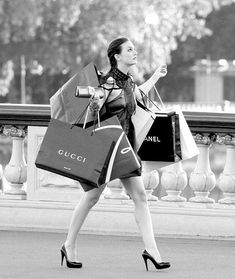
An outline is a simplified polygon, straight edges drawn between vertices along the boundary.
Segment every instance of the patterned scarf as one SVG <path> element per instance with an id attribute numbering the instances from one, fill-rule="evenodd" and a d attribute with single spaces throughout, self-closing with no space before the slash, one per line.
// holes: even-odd
<path id="1" fill-rule="evenodd" d="M 136 104 L 133 90 L 135 85 L 130 75 L 127 75 L 122 72 L 117 68 L 113 68 L 111 71 L 111 76 L 115 79 L 117 86 L 123 89 L 126 103 L 127 115 L 127 117 L 129 117 L 134 113 L 136 108 Z"/>

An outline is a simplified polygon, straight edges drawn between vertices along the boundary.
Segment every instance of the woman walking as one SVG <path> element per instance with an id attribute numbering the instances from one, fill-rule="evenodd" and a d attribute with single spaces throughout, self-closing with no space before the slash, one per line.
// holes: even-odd
<path id="1" fill-rule="evenodd" d="M 166 66 L 161 66 L 157 69 L 149 80 L 139 87 L 135 84 L 132 77 L 129 73 L 130 67 L 137 63 L 137 52 L 132 42 L 127 38 L 118 38 L 111 42 L 108 48 L 107 53 L 111 68 L 108 73 L 100 76 L 100 83 L 109 93 L 104 105 L 107 117 L 115 115 L 117 116 L 125 133 L 129 140 L 135 152 L 137 150 L 136 145 L 135 130 L 131 118 L 135 111 L 136 105 L 136 100 L 142 99 L 140 89 L 146 93 L 150 90 L 160 77 L 166 76 L 167 71 Z M 140 168 L 137 172 L 131 173 L 130 175 L 120 178 L 125 189 L 133 201 L 135 210 L 134 211 L 135 219 L 142 237 L 144 244 L 144 250 L 142 254 L 143 259 L 148 271 L 148 259 L 152 262 L 157 269 L 163 269 L 171 267 L 169 262 L 163 262 L 155 240 L 150 212 Z M 102 185 L 101 187 L 85 192 L 79 203 L 75 208 L 72 217 L 66 240 L 61 249 L 62 263 L 65 256 L 67 266 L 71 268 L 82 268 L 82 263 L 77 260 L 76 252 L 77 254 L 76 240 L 79 232 L 90 210 L 98 201 L 106 185 Z M 90 107 L 91 113 L 99 109 L 99 101 L 95 97 Z"/>

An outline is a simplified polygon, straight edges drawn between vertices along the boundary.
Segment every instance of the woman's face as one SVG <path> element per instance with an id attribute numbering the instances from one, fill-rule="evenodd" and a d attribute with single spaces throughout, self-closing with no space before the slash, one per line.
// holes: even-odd
<path id="1" fill-rule="evenodd" d="M 118 64 L 123 64 L 127 66 L 131 66 L 136 64 L 137 62 L 137 51 L 136 51 L 134 46 L 132 42 L 131 41 L 127 41 L 121 45 L 121 52 L 120 54 L 116 54 L 116 59 Z"/>

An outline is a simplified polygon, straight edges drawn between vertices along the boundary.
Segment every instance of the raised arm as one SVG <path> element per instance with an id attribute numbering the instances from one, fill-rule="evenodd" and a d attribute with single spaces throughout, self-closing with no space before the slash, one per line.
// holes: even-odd
<path id="1" fill-rule="evenodd" d="M 159 79 L 160 78 L 166 76 L 167 72 L 167 67 L 166 65 L 162 65 L 158 67 L 150 78 L 145 82 L 139 86 L 139 89 L 145 93 L 146 94 L 150 93 L 149 92 L 157 82 Z M 140 96 L 136 95 L 137 99 L 141 99 L 141 94 Z"/>

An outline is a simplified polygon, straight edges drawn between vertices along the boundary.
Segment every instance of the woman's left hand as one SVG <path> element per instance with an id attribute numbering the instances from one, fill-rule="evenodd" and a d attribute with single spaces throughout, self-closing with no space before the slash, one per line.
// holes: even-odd
<path id="1" fill-rule="evenodd" d="M 89 108 L 92 113 L 93 111 L 93 114 L 95 114 L 100 110 L 101 106 L 101 99 L 99 95 L 99 91 L 98 93 L 92 86 L 90 89 L 92 92 L 92 96 L 89 100 Z"/>
<path id="2" fill-rule="evenodd" d="M 159 75 L 159 79 L 161 77 L 165 77 L 167 73 L 167 65 L 165 64 L 160 66 L 156 69 L 155 73 L 158 77 Z"/>

